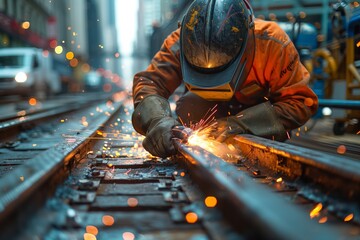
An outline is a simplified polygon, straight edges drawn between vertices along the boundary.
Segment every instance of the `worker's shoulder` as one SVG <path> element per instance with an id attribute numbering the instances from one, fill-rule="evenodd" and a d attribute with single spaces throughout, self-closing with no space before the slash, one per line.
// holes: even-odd
<path id="1" fill-rule="evenodd" d="M 179 39 L 180 37 L 180 28 L 175 29 L 177 30 L 172 31 L 168 37 L 168 38 Z"/>
<path id="2" fill-rule="evenodd" d="M 290 40 L 290 39 L 283 29 L 275 22 L 271 21 L 267 21 L 259 19 L 255 19 L 255 29 L 254 34 L 255 32 L 255 37 L 264 40 L 272 40 L 281 44 L 287 44 Z"/>

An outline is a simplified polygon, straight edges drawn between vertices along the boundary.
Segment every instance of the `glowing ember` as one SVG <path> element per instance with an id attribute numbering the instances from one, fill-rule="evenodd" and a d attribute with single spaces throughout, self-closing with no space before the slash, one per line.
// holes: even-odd
<path id="1" fill-rule="evenodd" d="M 122 235 L 123 239 L 126 240 L 134 240 L 135 239 L 135 235 L 133 233 L 129 232 L 124 232 Z"/>
<path id="2" fill-rule="evenodd" d="M 322 224 L 327 222 L 327 220 L 328 220 L 326 216 L 321 218 L 320 218 L 318 222 Z"/>
<path id="3" fill-rule="evenodd" d="M 98 234 L 98 230 L 97 227 L 89 225 L 90 226 L 86 226 L 86 232 L 91 234 L 95 236 Z"/>
<path id="4" fill-rule="evenodd" d="M 114 223 L 115 222 L 113 217 L 109 215 L 104 215 L 102 218 L 102 223 L 106 226 L 112 226 Z"/>
<path id="5" fill-rule="evenodd" d="M 354 217 L 354 215 L 352 214 L 348 214 L 350 215 L 347 215 L 344 219 L 345 222 L 347 222 L 351 221 Z"/>
<path id="6" fill-rule="evenodd" d="M 30 98 L 28 102 L 29 102 L 29 105 L 34 106 L 37 104 L 37 100 L 34 98 Z"/>
<path id="7" fill-rule="evenodd" d="M 318 203 L 315 207 L 310 213 L 310 218 L 313 218 L 318 216 L 323 207 L 322 203 Z"/>
<path id="8" fill-rule="evenodd" d="M 24 21 L 21 25 L 22 28 L 25 29 L 29 29 L 31 24 L 30 23 L 29 21 Z"/>
<path id="9" fill-rule="evenodd" d="M 185 218 L 188 223 L 192 224 L 197 222 L 198 218 L 197 214 L 193 212 L 190 212 L 186 214 Z"/>
<path id="10" fill-rule="evenodd" d="M 216 156 L 217 156 L 226 160 L 227 161 L 234 161 L 238 159 L 240 154 L 240 150 L 235 147 L 235 146 L 231 144 L 227 144 L 224 142 L 220 142 L 216 140 L 213 138 L 209 137 L 209 134 L 211 130 L 211 126 L 203 129 L 195 131 L 192 134 L 188 139 L 188 144 L 191 146 L 198 146 L 210 152 Z"/>
<path id="11" fill-rule="evenodd" d="M 127 202 L 128 204 L 128 206 L 132 207 L 136 207 L 138 204 L 138 200 L 135 198 L 129 198 Z"/>
<path id="12" fill-rule="evenodd" d="M 209 196 L 205 198 L 205 205 L 210 208 L 212 208 L 216 206 L 217 205 L 217 201 L 216 197 L 212 196 Z"/>
<path id="13" fill-rule="evenodd" d="M 17 113 L 17 116 L 25 116 L 26 115 L 26 111 L 24 110 L 20 111 Z"/>
<path id="14" fill-rule="evenodd" d="M 345 154 L 346 152 L 346 146 L 342 145 L 340 145 L 337 149 L 337 153 L 340 154 Z"/>
<path id="15" fill-rule="evenodd" d="M 281 183 L 283 180 L 281 177 L 276 180 L 277 183 Z"/>
<path id="16" fill-rule="evenodd" d="M 89 233 L 85 233 L 84 236 L 84 240 L 96 240 L 97 239 L 96 236 L 92 235 L 94 234 Z"/>

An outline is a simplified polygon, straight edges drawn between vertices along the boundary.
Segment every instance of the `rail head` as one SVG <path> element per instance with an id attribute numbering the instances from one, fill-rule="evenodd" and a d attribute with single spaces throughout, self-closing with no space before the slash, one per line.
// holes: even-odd
<path id="1" fill-rule="evenodd" d="M 320 236 L 326 239 L 341 239 L 341 233 L 326 226 L 317 224 L 311 221 L 306 214 L 264 186 L 256 184 L 249 176 L 238 171 L 236 167 L 226 162 L 222 159 L 203 149 L 197 146 L 191 146 L 183 144 L 180 140 L 175 140 L 175 144 L 185 163 L 189 168 L 191 175 L 206 193 L 214 195 L 218 200 L 220 209 L 221 207 L 231 223 L 235 224 L 235 227 L 247 230 L 251 236 L 276 239 L 315 239 Z"/>

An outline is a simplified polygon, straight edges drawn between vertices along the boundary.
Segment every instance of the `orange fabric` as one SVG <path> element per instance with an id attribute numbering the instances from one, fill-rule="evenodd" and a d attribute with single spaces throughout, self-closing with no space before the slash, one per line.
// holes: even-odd
<path id="1" fill-rule="evenodd" d="M 298 127 L 302 125 L 317 111 L 318 105 L 318 99 L 314 92 L 308 87 L 309 73 L 300 62 L 298 53 L 292 42 L 283 30 L 274 22 L 255 19 L 255 44 L 256 48 L 253 66 L 247 79 L 238 90 L 235 95 L 240 104 L 249 107 L 258 104 L 267 100 L 271 101 L 280 120 L 287 131 Z M 162 96 L 168 98 L 182 82 L 181 69 L 179 55 L 179 38 L 180 28 L 166 38 L 160 50 L 154 57 L 146 70 L 138 73 L 134 76 L 133 87 L 133 95 L 135 107 L 147 95 L 157 94 Z"/>

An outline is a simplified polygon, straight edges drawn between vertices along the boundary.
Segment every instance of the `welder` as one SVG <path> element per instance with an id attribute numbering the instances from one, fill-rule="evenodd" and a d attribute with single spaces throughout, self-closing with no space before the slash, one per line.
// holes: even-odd
<path id="1" fill-rule="evenodd" d="M 318 109 L 318 98 L 308 85 L 309 73 L 301 63 L 296 48 L 284 31 L 274 22 L 255 19 L 250 4 L 244 0 L 195 0 L 190 6 L 182 20 L 180 27 L 166 38 L 160 50 L 156 53 L 147 69 L 136 74 L 133 81 L 133 89 L 134 111 L 131 120 L 136 131 L 146 136 L 143 142 L 144 148 L 155 156 L 166 157 L 176 154 L 172 139 L 172 129 L 176 126 L 198 122 L 212 109 L 216 109 L 214 116 L 217 123 L 211 134 L 214 138 L 223 140 L 236 134 L 251 134 L 279 141 L 287 140 L 287 132 L 304 125 Z M 168 99 L 181 84 L 186 85 L 186 91 L 176 103 L 175 114 L 172 115 Z"/>

